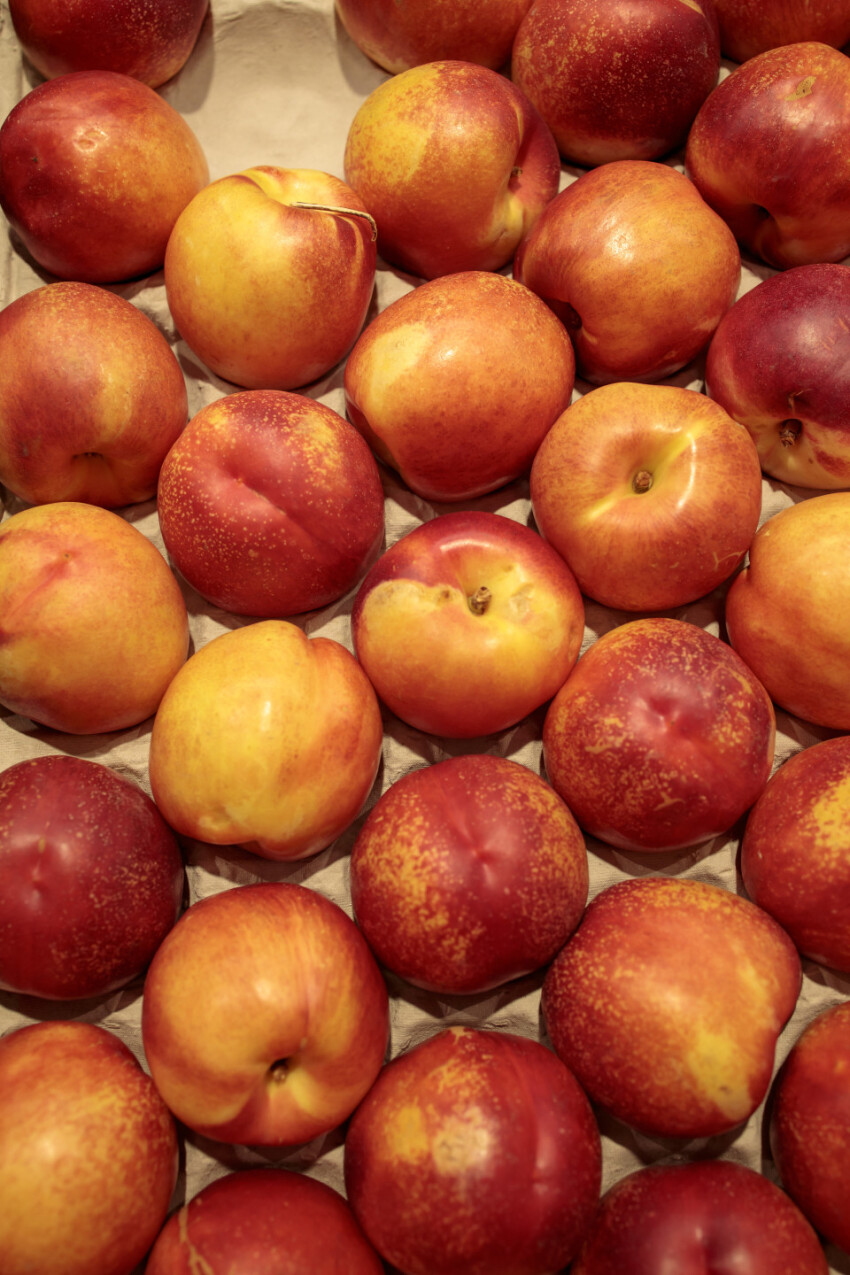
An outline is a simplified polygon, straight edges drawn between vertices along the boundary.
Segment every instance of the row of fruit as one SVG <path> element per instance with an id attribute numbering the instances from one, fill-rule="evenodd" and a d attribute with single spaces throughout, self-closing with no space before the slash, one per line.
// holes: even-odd
<path id="1" fill-rule="evenodd" d="M 375 0 L 213 10 L 189 59 L 159 94 L 98 64 L 83 75 L 38 44 L 36 4 L 14 0 L 19 46 L 48 80 L 39 87 L 7 30 L 21 85 L 0 132 L 0 200 L 12 228 L 0 328 L 0 704 L 0 1210 L 0 1266 L 6 1274 L 128 1275 L 161 1230 L 147 1275 L 173 1275 L 229 1259 L 239 1271 L 540 1275 L 570 1263 L 576 1275 L 689 1269 L 709 1252 L 731 1247 L 750 1274 L 842 1270 L 849 1134 L 843 1123 L 849 959 L 846 634 L 848 218 L 843 134 L 850 110 L 850 60 L 822 43 L 794 43 L 713 82 L 735 25 L 733 0 L 662 4 L 653 53 L 613 2 L 480 0 L 462 31 L 460 0 L 422 5 L 424 40 L 447 24 L 467 45 L 394 63 L 374 34 L 417 13 Z M 605 40 L 645 86 L 586 115 Z M 474 35 L 494 37 L 497 13 L 517 33 L 512 78 L 473 57 Z M 98 3 L 87 0 L 70 30 L 95 57 Z M 571 95 L 551 58 L 558 36 L 572 39 Z M 187 4 L 183 57 L 198 34 Z"/>

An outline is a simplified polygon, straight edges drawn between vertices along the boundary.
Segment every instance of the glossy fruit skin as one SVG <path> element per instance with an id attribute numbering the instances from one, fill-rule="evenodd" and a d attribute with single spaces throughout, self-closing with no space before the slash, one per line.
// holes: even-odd
<path id="1" fill-rule="evenodd" d="M 701 394 L 678 387 L 617 382 L 588 392 L 564 411 L 545 436 L 534 458 L 530 478 L 532 508 L 538 529 L 568 563 L 584 595 L 606 606 L 629 611 L 657 611 L 684 605 L 708 594 L 732 575 L 744 558 L 758 525 L 762 501 L 762 475 L 755 446 L 745 431 Z"/>
<path id="2" fill-rule="evenodd" d="M 772 918 L 748 901 L 720 887 L 689 879 L 647 876 L 619 882 L 597 894 L 588 907 L 581 925 L 550 966 L 543 984 L 542 1011 L 555 1050 L 591 1098 L 629 1126 L 654 1136 L 677 1138 L 711 1137 L 745 1123 L 764 1099 L 773 1071 L 776 1040 L 796 1005 L 802 982 L 800 960 L 790 939 Z"/>
<path id="3" fill-rule="evenodd" d="M 389 1030 L 388 997 L 385 982 L 363 937 L 341 907 L 311 888 L 290 883 L 269 882 L 235 887 L 201 899 L 188 908 L 158 949 L 146 978 L 142 1012 L 142 1037 L 152 1077 L 168 1106 L 181 1121 L 205 1137 L 228 1143 L 268 1146 L 293 1146 L 326 1133 L 346 1120 L 373 1083 L 384 1062 Z"/>
<path id="4" fill-rule="evenodd" d="M 599 1193 L 601 1161 L 599 1134 L 588 1101 L 567 1069 L 539 1043 L 510 1033 L 466 1028 L 449 1028 L 389 1063 L 352 1119 L 345 1146 L 345 1177 L 347 1196 L 363 1228 L 385 1260 L 411 1275 L 543 1275 L 563 1266 L 571 1258 L 591 1220 Z"/>
<path id="5" fill-rule="evenodd" d="M 145 791 L 102 764 L 62 754 L 22 761 L 0 773 L 0 988 L 61 1001 L 103 995 L 128 982 L 144 969 L 180 913 L 184 881 L 183 860 L 174 835 Z"/>
<path id="6" fill-rule="evenodd" d="M 193 50 L 209 7 L 208 0 L 167 0 L 112 4 L 105 0 L 10 0 L 9 11 L 21 49 L 35 68 L 47 79 L 73 72 L 89 70 L 107 70 L 131 76 L 154 88 L 163 84 L 183 68 Z"/>
<path id="7" fill-rule="evenodd" d="M 275 861 L 307 858 L 330 845 L 357 817 L 369 794 L 380 764 L 383 735 L 380 709 L 373 688 L 352 654 L 338 641 L 325 637 L 309 638 L 298 626 L 282 620 L 261 620 L 215 637 L 194 653 L 180 677 L 173 680 L 153 721 L 148 771 L 155 800 L 174 831 L 214 845 L 243 845 L 258 855 Z"/>
<path id="8" fill-rule="evenodd" d="M 181 337 L 213 373 L 239 387 L 256 390 L 296 390 L 323 378 L 349 352 L 365 321 L 374 291 L 376 258 L 375 227 L 365 203 L 345 182 L 321 170 L 260 164 L 210 182 L 183 209 L 169 238 L 163 266 L 168 305 Z"/>
<path id="9" fill-rule="evenodd" d="M 782 510 L 762 524 L 751 544 L 748 564 L 733 581 L 726 598 L 725 617 L 729 641 L 779 706 L 805 721 L 843 731 L 850 730 L 850 627 L 850 561 L 844 551 L 850 526 L 850 492 L 832 492 L 812 497 Z"/>
<path id="10" fill-rule="evenodd" d="M 352 902 L 358 924 L 381 963 L 417 986 L 455 994 L 479 993 L 539 968 L 555 955 L 579 921 L 586 902 L 589 872 L 583 836 L 565 804 L 543 780 L 525 767 L 501 757 L 483 754 L 448 759 L 403 775 L 378 799 L 359 832 L 351 853 L 350 876 Z"/>
<path id="11" fill-rule="evenodd" d="M 783 1065 L 773 1087 L 769 1134 L 772 1154 L 783 1185 L 813 1226 L 826 1238 L 846 1252 L 850 1252 L 850 1221 L 845 1203 L 850 1158 L 850 1004 L 843 1002 L 819 1014 L 800 1036 Z"/>
<path id="12" fill-rule="evenodd" d="M 383 259 L 425 280 L 471 270 L 499 270 L 511 260 L 519 242 L 557 192 L 561 173 L 556 143 L 538 112 L 508 79 L 487 68 L 463 61 L 443 60 L 410 69 L 384 82 L 367 97 L 353 118 L 347 137 L 344 158 L 345 179 L 358 193 L 378 224 L 378 250 Z"/>
<path id="13" fill-rule="evenodd" d="M 705 388 L 707 393 L 750 432 L 756 444 L 763 472 L 781 481 L 822 491 L 850 486 L 850 266 L 826 262 L 794 267 L 765 279 L 737 300 L 720 322 L 706 354 Z"/>
<path id="14" fill-rule="evenodd" d="M 145 314 L 121 297 L 95 285 L 67 281 L 45 285 L 19 297 L 0 312 L 0 480 L 21 499 L 33 504 L 74 500 L 114 509 L 153 498 L 162 460 L 187 423 L 188 395 L 181 368 L 164 335 Z"/>
<path id="15" fill-rule="evenodd" d="M 742 247 L 776 269 L 843 260 L 850 252 L 850 156 L 842 143 L 850 123 L 850 58 L 830 46 L 814 42 L 801 42 L 768 50 L 739 66 L 714 89 L 698 112 L 688 136 L 685 155 L 686 172 L 704 199 L 727 223 Z"/>
<path id="16" fill-rule="evenodd" d="M 103 1027 L 78 1021 L 49 1021 L 13 1030 L 0 1041 L 0 1168 L 4 1205 L 0 1213 L 0 1240 L 4 1275 L 55 1275 L 60 1254 L 62 1275 L 127 1275 L 143 1259 L 165 1218 L 177 1177 L 178 1141 L 174 1122 L 153 1083 L 126 1045 Z"/>
<path id="17" fill-rule="evenodd" d="M 620 849 L 640 852 L 682 849 L 728 831 L 760 795 L 770 775 L 775 747 L 775 714 L 766 690 L 729 646 L 691 623 L 662 616 L 631 621 L 606 633 L 586 651 L 548 709 L 543 730 L 544 759 L 548 777 L 585 831 Z"/>
<path id="18" fill-rule="evenodd" d="M 576 1275 L 654 1275 L 665 1269 L 684 1275 L 731 1271 L 744 1275 L 827 1275 L 827 1262 L 816 1233 L 790 1199 L 766 1177 L 734 1161 L 701 1160 L 687 1164 L 653 1165 L 623 1177 L 604 1194 L 593 1228 L 570 1272 Z"/>
<path id="19" fill-rule="evenodd" d="M 157 510 L 164 543 L 181 575 L 207 600 L 229 612 L 265 618 L 292 616 L 337 602 L 359 579 L 380 551 L 384 533 L 384 493 L 377 464 L 360 434 L 332 409 L 306 396 L 279 391 L 254 391 L 232 394 L 199 410 L 166 455 L 159 477 Z"/>
<path id="20" fill-rule="evenodd" d="M 561 686 L 578 657 L 584 630 L 584 606 L 573 576 L 562 560 L 535 532 L 502 515 L 475 510 L 440 515 L 392 544 L 368 572 L 357 593 L 352 610 L 352 631 L 356 656 L 384 704 L 415 729 L 453 738 L 471 738 L 504 730 L 537 709 Z"/>
<path id="21" fill-rule="evenodd" d="M 148 1259 L 144 1275 L 196 1275 L 199 1265 L 228 1271 L 228 1275 L 334 1275 L 383 1275 L 384 1267 L 366 1239 L 342 1196 L 319 1180 L 291 1170 L 260 1168 L 234 1171 L 210 1183 L 172 1215 L 160 1233 Z"/>
<path id="22" fill-rule="evenodd" d="M 578 374 L 595 385 L 616 381 L 656 381 L 665 379 L 693 359 L 707 345 L 720 320 L 735 300 L 741 277 L 741 257 L 732 232 L 683 174 L 664 164 L 642 160 L 618 160 L 585 172 L 552 199 L 520 244 L 513 265 L 513 277 L 541 296 L 566 325 L 574 344 Z"/>
<path id="23" fill-rule="evenodd" d="M 575 358 L 564 327 L 537 296 L 501 274 L 470 270 L 426 282 L 392 303 L 365 328 L 345 363 L 344 383 L 348 415 L 381 460 L 396 469 L 408 487 L 426 500 L 451 502 L 477 498 L 525 474 L 549 427 L 570 402 L 575 380 Z"/>
<path id="24" fill-rule="evenodd" d="M 740 869 L 748 895 L 784 927 L 803 956 L 845 973 L 850 973 L 850 737 L 840 736 L 813 744 L 792 756 L 774 773 L 749 815 L 741 845 Z"/>
<path id="25" fill-rule="evenodd" d="M 0 701 L 12 710 L 52 729 L 83 736 L 125 729 L 152 716 L 170 682 L 187 658 L 189 639 L 188 616 L 181 589 L 160 550 L 131 523 L 111 511 L 81 502 L 60 502 L 28 507 L 0 523 Z"/>
<path id="26" fill-rule="evenodd" d="M 209 180 L 209 169 L 200 144 L 185 119 L 156 92 L 132 77 L 109 71 L 78 71 L 40 84 L 15 105 L 0 129 L 0 205 L 17 235 L 39 265 L 60 279 L 93 283 L 113 283 L 151 273 L 162 266 L 168 239 L 181 211 Z"/>
<path id="27" fill-rule="evenodd" d="M 564 160 L 587 167 L 625 159 L 655 160 L 683 143 L 695 114 L 717 82 L 720 65 L 720 40 L 713 0 L 694 0 L 685 6 L 676 0 L 658 0 L 650 7 L 630 0 L 535 0 L 518 29 L 512 49 L 511 76 L 535 106 L 552 130 Z M 647 76 L 647 64 L 655 69 Z"/>

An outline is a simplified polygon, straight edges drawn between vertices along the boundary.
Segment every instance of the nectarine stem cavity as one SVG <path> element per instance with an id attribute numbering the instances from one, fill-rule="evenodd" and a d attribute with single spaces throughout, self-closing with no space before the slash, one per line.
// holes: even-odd
<path id="1" fill-rule="evenodd" d="M 790 418 L 781 422 L 779 429 L 779 436 L 782 446 L 786 448 L 791 447 L 795 444 L 802 431 L 802 422 L 798 419 Z"/>
<path id="2" fill-rule="evenodd" d="M 572 305 L 565 302 L 561 316 L 566 327 L 571 331 L 578 331 L 582 326 L 582 322 L 581 317 Z"/>
<path id="3" fill-rule="evenodd" d="M 269 1068 L 269 1079 L 272 1084 L 281 1084 L 285 1082 L 287 1078 L 289 1070 L 289 1060 L 285 1058 L 281 1058 L 274 1061 Z"/>
<path id="4" fill-rule="evenodd" d="M 294 201 L 291 206 L 304 209 L 324 211 L 341 215 L 359 217 L 369 222 L 372 231 L 371 238 L 372 242 L 377 241 L 377 225 L 375 219 L 366 211 L 353 208 L 298 201 Z"/>
<path id="5" fill-rule="evenodd" d="M 479 615 L 483 615 L 488 608 L 492 595 L 490 590 L 485 586 L 480 586 L 468 599 L 469 608 L 473 614 Z"/>
<path id="6" fill-rule="evenodd" d="M 641 470 L 634 475 L 632 482 L 632 487 L 635 493 L 642 494 L 648 491 L 651 487 L 653 483 L 653 476 L 649 471 Z"/>

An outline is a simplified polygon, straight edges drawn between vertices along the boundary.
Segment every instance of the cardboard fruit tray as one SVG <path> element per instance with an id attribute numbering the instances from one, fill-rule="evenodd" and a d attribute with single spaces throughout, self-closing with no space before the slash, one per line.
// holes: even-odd
<path id="1" fill-rule="evenodd" d="M 360 102 L 387 76 L 356 48 L 335 19 L 332 0 L 215 0 L 191 60 L 160 92 L 189 122 L 207 153 L 212 180 L 257 164 L 320 169 L 341 177 L 346 133 Z M 471 1023 L 547 1041 L 540 1015 L 541 971 L 478 998 L 442 996 L 421 992 L 388 973 L 391 1002 L 391 1054 L 393 1058 L 446 1026 Z M 237 848 L 217 848 L 184 840 L 189 902 L 248 882 L 296 881 L 322 892 L 351 912 L 347 860 L 362 817 L 326 851 L 298 864 L 271 863 Z M 603 1189 L 640 1166 L 716 1155 L 741 1162 L 776 1179 L 763 1136 L 763 1107 L 743 1127 L 724 1137 L 683 1143 L 643 1136 L 597 1111 L 603 1138 Z M 342 1190 L 343 1128 L 295 1149 L 258 1149 L 212 1142 L 186 1131 L 174 1206 L 190 1198 L 213 1179 L 242 1166 L 276 1165 L 302 1171 Z M 118 734 L 85 738 L 57 734 L 0 708 L 0 770 L 24 759 L 62 752 L 107 763 L 149 791 L 147 763 L 151 721 Z M 407 770 L 465 752 L 487 751 L 519 761 L 540 774 L 543 709 L 504 734 L 463 743 L 444 741 L 409 729 L 385 710 L 384 758 L 369 805 Z M 688 853 L 624 855 L 588 838 L 591 898 L 616 880 L 657 873 L 697 879 L 743 893 L 736 863 L 740 827 Z M 34 1021 L 72 1018 L 101 1024 L 122 1038 L 144 1064 L 140 1030 L 142 979 L 98 1002 L 52 1003 L 0 992 L 0 1035 Z M 167 308 L 161 271 L 149 277 L 110 288 L 152 318 L 172 343 L 188 382 L 190 414 L 236 388 L 212 376 L 179 338 Z M 803 992 L 778 1045 L 778 1066 L 807 1023 L 820 1011 L 850 995 L 850 980 L 804 959 Z M 392 472 L 382 468 L 386 497 L 386 544 L 450 507 L 429 504 L 408 491 Z M 21 58 L 6 10 L 0 18 L 0 108 L 3 116 L 40 78 Z M 4 226 L 0 235 L 0 306 L 52 279 L 35 266 Z M 249 620 L 216 610 L 184 583 L 194 649 Z M 294 619 L 307 633 L 331 636 L 351 649 L 349 621 L 353 592 L 332 607 Z M 780 711 L 775 766 L 799 749 L 836 733 L 808 726 Z M 523 479 L 469 505 L 530 521 L 529 484 Z M 721 636 L 725 587 L 691 606 L 669 613 Z M 372 316 L 419 282 L 380 262 Z M 634 617 L 587 602 L 583 650 L 610 629 Z M 302 390 L 345 415 L 341 365 L 321 381 Z M 764 479 L 762 520 L 810 494 Z M 164 552 L 154 501 L 120 511 Z M 703 363 L 698 359 L 667 383 L 702 390 Z M 741 291 L 747 291 L 772 271 L 745 259 Z M 850 1272 L 847 1256 L 827 1250 L 834 1272 Z M 10 517 L 23 506 L 3 491 L 2 518 Z M 563 166 L 562 187 L 574 180 L 581 170 Z M 667 161 L 682 170 L 681 154 Z M 590 388 L 578 381 L 576 396 Z"/>

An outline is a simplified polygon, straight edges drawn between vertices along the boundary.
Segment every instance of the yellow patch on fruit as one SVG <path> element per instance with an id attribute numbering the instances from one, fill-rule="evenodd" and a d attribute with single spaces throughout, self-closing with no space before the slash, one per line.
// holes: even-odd
<path id="1" fill-rule="evenodd" d="M 430 1154 L 430 1143 L 422 1110 L 417 1106 L 411 1103 L 399 1109 L 394 1120 L 386 1125 L 387 1150 L 392 1157 L 407 1162 L 427 1159 Z"/>
<path id="2" fill-rule="evenodd" d="M 403 85 L 397 78 L 387 82 L 372 93 L 358 110 L 349 132 L 346 165 L 359 168 L 361 162 L 369 180 L 367 157 L 374 153 L 380 157 L 374 168 L 392 173 L 399 184 L 413 180 L 424 159 L 431 140 L 430 130 L 423 126 L 423 118 L 427 121 L 427 102 L 423 103 L 423 91 L 419 81 L 428 76 L 428 67 L 409 72 Z M 379 139 L 379 145 L 373 142 L 374 137 Z"/>
<path id="3" fill-rule="evenodd" d="M 823 865 L 828 862 L 837 864 L 846 862 L 848 854 L 848 827 L 850 827 L 850 774 L 840 779 L 825 789 L 810 810 L 810 820 L 817 833 L 819 854 Z"/>
<path id="4" fill-rule="evenodd" d="M 493 216 L 489 224 L 483 227 L 477 241 L 483 245 L 490 243 L 517 242 L 527 230 L 528 209 L 515 194 L 514 185 L 520 174 L 511 174 L 506 182 L 501 197 L 494 206 Z"/>
<path id="5" fill-rule="evenodd" d="M 772 994 L 770 986 L 766 983 L 764 978 L 752 963 L 742 960 L 739 964 L 737 970 L 737 977 L 740 983 L 747 989 L 746 994 L 752 1020 L 763 1019 L 763 1015 L 759 1011 L 768 1006 L 768 1017 L 773 1025 L 774 1016 L 771 1011 Z"/>
<path id="6" fill-rule="evenodd" d="M 752 1109 L 752 1098 L 747 1084 L 737 1078 L 740 1074 L 740 1050 L 737 1042 L 717 1032 L 694 1026 L 689 1030 L 690 1046 L 685 1056 L 685 1061 L 700 1096 L 712 1102 L 729 1120 L 742 1121 L 748 1118 Z"/>
<path id="7" fill-rule="evenodd" d="M 397 611 L 399 624 L 410 625 L 412 631 L 416 631 L 416 619 L 428 615 L 450 604 L 457 604 L 463 595 L 458 588 L 443 584 L 429 585 L 413 579 L 391 579 L 379 582 L 367 596 L 364 608 L 369 617 L 369 622 L 379 623 L 374 617 L 384 610 L 394 615 Z"/>
<path id="8" fill-rule="evenodd" d="M 395 328 L 392 332 L 377 336 L 365 350 L 365 357 L 370 365 L 369 375 L 363 378 L 370 392 L 362 396 L 361 409 L 371 421 L 379 420 L 397 410 L 398 387 L 406 382 L 430 353 L 434 340 L 433 333 L 425 323 L 405 323 Z"/>
<path id="9" fill-rule="evenodd" d="M 811 95 L 817 76 L 810 75 L 806 77 L 798 84 L 793 92 L 789 94 L 786 100 L 792 100 Z"/>

